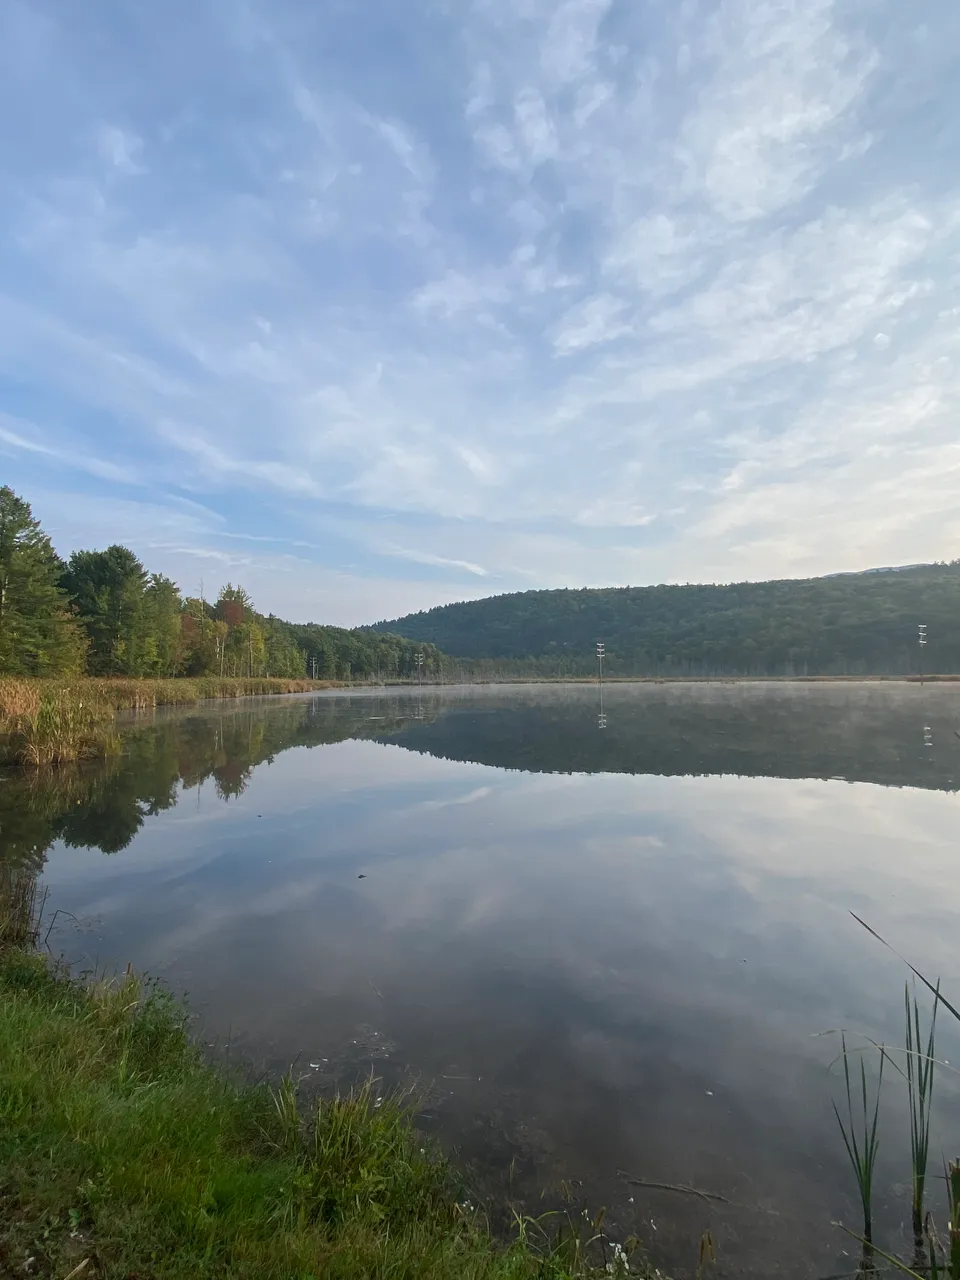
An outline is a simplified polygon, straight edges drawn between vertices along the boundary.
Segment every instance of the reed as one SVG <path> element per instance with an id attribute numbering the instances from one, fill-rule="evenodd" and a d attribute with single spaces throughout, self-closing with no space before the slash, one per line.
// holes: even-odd
<path id="1" fill-rule="evenodd" d="M 42 692 L 47 683 L 34 679 L 3 677 L 0 680 L 0 718 L 10 720 L 25 716 L 35 715 L 39 709 Z"/>
<path id="2" fill-rule="evenodd" d="M 919 1004 L 915 994 L 911 999 L 910 985 L 906 982 L 904 995 L 905 1005 L 905 1040 L 913 1198 L 912 1203 L 912 1223 L 915 1249 L 918 1253 L 923 1247 L 924 1200 L 930 1141 L 930 1111 L 933 1091 L 936 1023 L 939 1000 L 939 982 L 935 997 L 925 1045 L 921 1033 L 921 1020 Z"/>
<path id="3" fill-rule="evenodd" d="M 0 718 L 12 720 L 22 716 L 36 717 L 44 697 L 52 691 L 67 688 L 79 699 L 100 704 L 115 711 L 147 709 L 165 705 L 189 704 L 206 700 L 307 692 L 334 686 L 335 682 L 266 677 L 258 678 L 228 678 L 210 677 L 161 679 L 112 677 L 108 678 L 82 677 L 71 681 L 5 677 L 0 679 Z"/>
<path id="4" fill-rule="evenodd" d="M 0 861 L 0 952 L 13 949 L 27 949 L 36 945 L 39 926 L 36 877 L 27 870 L 15 868 L 8 863 Z"/>
<path id="5" fill-rule="evenodd" d="M 846 1101 L 846 1122 L 835 1102 L 832 1104 L 855 1177 L 862 1207 L 863 1221 L 864 1263 L 868 1263 L 873 1240 L 873 1201 L 874 1177 L 879 1140 L 878 1133 L 879 1104 L 887 1051 L 881 1045 L 877 1083 L 872 1103 L 870 1103 L 865 1066 L 862 1053 L 859 1060 L 859 1097 L 855 1103 L 854 1096 L 857 1091 L 852 1084 L 846 1038 L 844 1033 L 841 1037 L 841 1054 L 843 1066 Z"/>
<path id="6" fill-rule="evenodd" d="M 118 749 L 119 741 L 113 728 L 114 714 L 112 709 L 95 700 L 86 699 L 71 687 L 55 689 L 43 688 L 36 711 L 32 713 L 22 713 L 12 718 L 8 726 L 5 755 L 8 761 L 27 766 L 55 765 L 97 758 L 112 754 Z"/>
<path id="7" fill-rule="evenodd" d="M 117 710 L 143 710 L 168 705 L 184 705 L 210 700 L 308 692 L 329 686 L 329 682 L 314 682 L 306 679 L 218 677 L 167 679 L 89 679 L 79 682 L 99 701 Z"/>
<path id="8" fill-rule="evenodd" d="M 941 1006 L 960 1023 L 960 1010 L 943 994 L 939 980 L 935 984 L 901 955 L 874 929 L 852 911 L 851 916 L 883 946 L 903 962 L 917 981 L 927 988 L 933 998 L 933 1006 L 925 1036 L 918 1001 L 907 982 L 904 994 L 905 1032 L 905 1070 L 901 1072 L 907 1084 L 912 1196 L 911 1214 L 914 1248 L 913 1266 L 882 1250 L 877 1250 L 878 1255 L 902 1273 L 923 1280 L 927 1275 L 933 1280 L 960 1280 L 960 1162 L 952 1161 L 945 1165 L 944 1178 L 947 1194 L 947 1241 L 940 1240 L 932 1214 L 924 1211 L 930 1143 L 931 1109 L 933 1095 L 937 1017 Z M 848 1154 L 856 1170 L 864 1167 L 857 1147 L 849 1142 L 847 1131 L 841 1123 Z M 864 1257 L 873 1252 L 872 1230 L 867 1230 L 865 1218 Z M 844 1044 L 844 1056 L 849 1112 L 852 1121 L 851 1093 Z M 865 1103 L 860 1132 L 867 1132 Z M 881 1046 L 881 1073 L 886 1052 Z M 867 1186 L 872 1196 L 872 1172 Z M 876 1128 L 876 1108 L 871 1130 Z M 863 1185 L 858 1171 L 858 1185 Z"/>
<path id="9" fill-rule="evenodd" d="M 169 705 L 190 705 L 210 700 L 309 692 L 332 686 L 331 682 L 279 678 L 109 679 L 83 678 L 70 682 L 8 678 L 0 679 L 0 763 L 40 766 L 100 758 L 119 750 L 119 739 L 112 723 L 118 711 L 143 711 Z"/>

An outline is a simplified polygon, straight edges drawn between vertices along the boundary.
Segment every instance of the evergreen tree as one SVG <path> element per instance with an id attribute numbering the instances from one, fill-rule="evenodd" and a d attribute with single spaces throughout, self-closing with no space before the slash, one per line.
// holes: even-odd
<path id="1" fill-rule="evenodd" d="M 140 676 L 147 673 L 151 659 L 146 601 L 147 573 L 133 552 L 120 545 L 114 545 L 103 551 L 79 551 L 72 555 L 62 578 L 62 584 L 75 603 L 80 620 L 87 633 L 90 645 L 89 668 L 91 674 Z"/>
<path id="2" fill-rule="evenodd" d="M 428 674 L 441 671 L 442 658 L 431 645 L 400 637 L 312 624 L 296 625 L 257 612 L 246 589 L 227 583 L 213 605 L 199 599 L 182 600 L 174 582 L 160 574 L 149 575 L 133 551 L 121 545 L 74 552 L 64 566 L 24 502 L 6 487 L 0 491 L 0 674 L 76 674 L 167 677 L 209 675 L 298 678 L 314 672 L 323 679 L 410 676 L 414 652 L 424 650 Z"/>
<path id="3" fill-rule="evenodd" d="M 67 601 L 58 584 L 62 565 L 38 522 L 33 518 L 30 506 L 6 486 L 0 487 L 0 673 L 11 675 L 52 675 L 82 670 L 84 654 L 83 638 L 69 611 Z"/>

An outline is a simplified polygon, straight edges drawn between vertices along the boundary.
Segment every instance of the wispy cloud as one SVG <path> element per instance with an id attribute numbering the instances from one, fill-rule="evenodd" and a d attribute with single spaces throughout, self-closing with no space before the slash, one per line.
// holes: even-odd
<path id="1" fill-rule="evenodd" d="M 458 569 L 479 577 L 488 577 L 488 571 L 482 566 L 466 560 L 446 557 L 425 551 L 419 551 L 386 544 L 379 548 L 383 554 L 397 557 L 414 563 L 437 567 Z"/>
<path id="2" fill-rule="evenodd" d="M 371 41 L 360 14 L 331 15 L 299 0 L 194 9 L 184 0 L 121 25 L 106 0 L 66 9 L 50 0 L 11 0 L 0 17 L 0 103 L 11 120 L 30 112 L 31 132 L 12 135 L 0 165 L 4 276 L 0 296 L 0 445 L 8 478 L 30 496 L 60 493 L 55 518 L 67 546 L 125 537 L 175 575 L 251 575 L 264 608 L 360 621 L 440 600 L 544 583 L 752 577 L 943 557 L 960 531 L 955 424 L 960 221 L 952 50 L 960 46 L 960 23 L 951 0 L 929 0 L 921 21 L 891 0 L 716 0 L 647 7 L 611 0 L 474 0 L 460 8 L 415 3 Z"/>
<path id="3" fill-rule="evenodd" d="M 44 443 L 30 425 L 0 412 L 0 451 L 14 457 L 19 453 L 37 456 L 69 470 L 79 471 L 109 481 L 114 481 L 126 485 L 138 483 L 139 477 L 132 467 L 128 467 L 64 447 L 54 447 Z"/>
<path id="4" fill-rule="evenodd" d="M 98 145 L 101 156 L 113 167 L 127 174 L 136 174 L 144 171 L 137 159 L 142 149 L 142 142 L 140 138 L 115 126 L 102 125 L 98 132 Z"/>

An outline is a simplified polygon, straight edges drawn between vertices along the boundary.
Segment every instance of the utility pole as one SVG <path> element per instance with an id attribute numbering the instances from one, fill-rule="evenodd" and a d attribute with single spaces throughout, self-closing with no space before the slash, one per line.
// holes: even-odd
<path id="1" fill-rule="evenodd" d="M 418 652 L 414 659 L 418 674 L 419 686 L 422 690 L 422 676 L 424 661 L 424 655 L 422 652 Z"/>
<path id="2" fill-rule="evenodd" d="M 923 652 L 927 642 L 927 628 L 926 624 L 918 624 L 918 640 L 919 652 L 920 678 L 921 686 L 924 682 L 924 671 Z"/>
<path id="3" fill-rule="evenodd" d="M 603 660 L 605 653 L 605 646 L 603 642 L 598 642 L 596 648 L 599 671 L 599 682 L 602 686 L 603 676 Z"/>

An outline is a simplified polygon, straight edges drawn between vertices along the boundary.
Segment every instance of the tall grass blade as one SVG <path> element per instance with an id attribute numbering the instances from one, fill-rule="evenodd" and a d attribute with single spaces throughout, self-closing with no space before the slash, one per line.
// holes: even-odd
<path id="1" fill-rule="evenodd" d="M 915 1251 L 918 1256 L 923 1256 L 923 1210 L 930 1137 L 930 1111 L 932 1099 L 936 1021 L 939 998 L 939 985 L 938 981 L 925 1049 L 923 1045 L 919 1005 L 915 995 L 911 1000 L 909 983 L 905 984 L 906 1074 L 908 1090 L 911 1164 L 912 1168 L 912 1221 Z"/>
<path id="2" fill-rule="evenodd" d="M 864 1062 L 861 1055 L 860 1062 L 859 1099 L 855 1102 L 855 1089 L 851 1079 L 848 1051 L 844 1034 L 841 1038 L 847 1117 L 845 1122 L 835 1102 L 833 1106 L 857 1185 L 863 1214 L 864 1264 L 868 1259 L 868 1250 L 872 1243 L 872 1216 L 874 1177 L 878 1146 L 879 1105 L 886 1051 L 881 1045 L 879 1070 L 874 1098 L 871 1106 Z"/>
<path id="3" fill-rule="evenodd" d="M 960 1021 L 960 1011 L 939 991 L 939 982 L 935 985 L 931 982 L 869 925 L 851 910 L 851 915 L 862 927 L 906 965 L 910 970 L 929 990 L 934 996 L 936 1001 L 947 1009 L 953 1017 Z"/>
<path id="4" fill-rule="evenodd" d="M 951 1280 L 960 1280 L 960 1163 L 952 1160 L 947 1169 L 947 1183 L 950 1217 L 948 1226 L 950 1239 L 948 1271 Z"/>
<path id="5" fill-rule="evenodd" d="M 0 949 L 11 948 L 27 949 L 36 945 L 39 925 L 36 876 L 30 871 L 14 867 L 5 862 L 0 862 Z"/>

